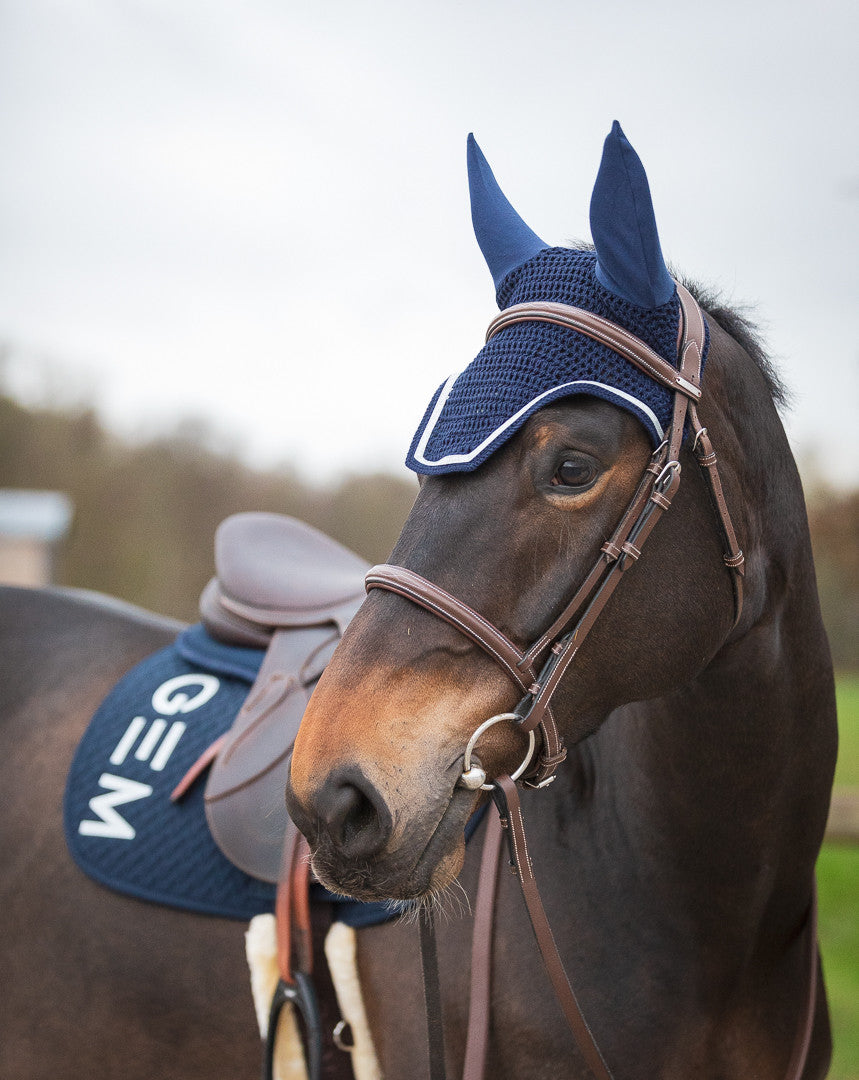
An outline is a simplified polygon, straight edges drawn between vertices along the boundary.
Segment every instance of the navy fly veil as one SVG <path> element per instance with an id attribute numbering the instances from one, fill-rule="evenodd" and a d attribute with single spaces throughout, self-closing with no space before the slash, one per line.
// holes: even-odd
<path id="1" fill-rule="evenodd" d="M 662 257 L 646 175 L 638 157 L 616 122 L 607 138 L 591 204 L 594 251 L 548 246 L 524 223 L 503 194 L 473 137 L 469 136 L 468 159 L 473 221 L 479 244 L 493 275 L 499 309 L 530 301 L 556 301 L 590 311 L 631 331 L 671 364 L 676 362 L 680 308 L 675 287 Z M 406 463 L 415 472 L 424 474 L 472 471 L 515 434 L 534 412 L 557 399 L 582 393 L 607 400 L 630 411 L 644 424 L 655 447 L 662 442 L 671 414 L 673 394 L 607 346 L 571 329 L 543 322 L 519 322 L 496 333 L 464 371 L 449 378 L 436 392 L 414 437 Z"/>

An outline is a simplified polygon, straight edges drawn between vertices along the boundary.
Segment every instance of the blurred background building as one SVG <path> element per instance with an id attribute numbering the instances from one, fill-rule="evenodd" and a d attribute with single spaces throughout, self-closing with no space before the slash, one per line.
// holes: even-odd
<path id="1" fill-rule="evenodd" d="M 58 550 L 70 527 L 73 511 L 71 500 L 61 492 L 0 489 L 0 584 L 27 586 L 42 586 L 54 582 Z"/>

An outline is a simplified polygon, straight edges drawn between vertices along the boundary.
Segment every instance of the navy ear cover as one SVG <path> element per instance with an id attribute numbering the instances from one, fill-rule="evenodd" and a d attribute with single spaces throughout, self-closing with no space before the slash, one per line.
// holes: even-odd
<path id="1" fill-rule="evenodd" d="M 602 159 L 593 191 L 590 208 L 591 230 L 597 256 L 596 276 L 600 283 L 612 293 L 640 307 L 653 309 L 673 298 L 675 287 L 662 255 L 648 181 L 641 161 L 616 120 L 605 141 Z"/>
<path id="2" fill-rule="evenodd" d="M 472 219 L 476 238 L 492 275 L 496 289 L 510 272 L 523 264 L 548 245 L 536 235 L 522 219 L 504 195 L 473 135 L 468 135 L 467 160 Z"/>
<path id="3" fill-rule="evenodd" d="M 500 189 L 473 136 L 468 139 L 468 170 L 474 232 L 495 282 L 498 307 L 503 310 L 521 303 L 553 302 L 581 308 L 623 327 L 646 343 L 670 364 L 676 361 L 680 307 L 676 289 L 662 257 L 648 184 L 640 161 L 616 122 L 607 138 L 590 208 L 595 248 L 548 247 L 523 221 Z M 435 393 L 414 436 L 405 464 L 417 473 L 427 475 L 474 471 L 521 429 L 529 417 L 552 402 L 580 394 L 605 400 L 631 413 L 644 425 L 655 448 L 662 442 L 672 414 L 672 393 L 618 352 L 571 329 L 534 319 L 511 325 L 491 338 L 467 367 L 451 375 Z"/>

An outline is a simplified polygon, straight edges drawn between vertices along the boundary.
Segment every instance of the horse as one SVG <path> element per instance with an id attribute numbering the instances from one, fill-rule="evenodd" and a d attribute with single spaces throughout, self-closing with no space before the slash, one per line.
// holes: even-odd
<path id="1" fill-rule="evenodd" d="M 708 493 L 688 438 L 678 456 L 684 480 L 638 561 L 599 615 L 551 703 L 567 748 L 551 785 L 521 792 L 532 858 L 555 939 L 601 1053 L 616 1077 L 783 1077 L 807 1001 L 814 1000 L 801 1076 L 823 1077 L 831 1051 L 820 968 L 810 999 L 807 960 L 814 861 L 823 833 L 835 755 L 833 676 L 818 607 L 801 488 L 774 402 L 778 386 L 741 319 L 698 294 L 708 318 L 709 349 L 700 410 L 719 452 L 724 493 L 746 551 L 745 597 L 740 619 Z M 32 1080 L 54 1077 L 193 1078 L 256 1075 L 260 1053 L 238 923 L 174 911 L 109 892 L 80 874 L 64 847 L 60 794 L 75 745 L 100 701 L 126 670 L 176 637 L 178 624 L 106 598 L 65 590 L 0 589 L 3 830 L 0 1075 Z M 488 793 L 463 786 L 465 746 L 486 717 L 513 716 L 522 691 L 472 641 L 403 595 L 373 588 L 313 694 L 296 743 L 286 799 L 311 843 L 318 877 L 339 892 L 443 907 L 438 943 L 448 1072 L 460 1071 L 465 1053 L 471 928 L 485 818 L 466 849 L 461 826 Z M 419 495 L 390 560 L 457 596 L 522 648 L 561 613 L 622 512 L 654 450 L 641 416 L 607 391 L 545 398 L 475 469 L 422 475 Z M 515 876 L 501 874 L 494 913 L 488 1074 L 502 1078 L 588 1077 L 587 1067 L 558 1009 L 528 930 Z M 387 1080 L 423 1076 L 424 1009 L 415 924 L 396 920 L 359 931 L 357 960 L 376 1051 Z M 471 760 L 489 781 L 515 769 L 529 741 L 513 719 L 493 726 L 477 740 Z M 519 238 L 534 257 L 539 238 L 520 230 Z"/>
<path id="2" fill-rule="evenodd" d="M 368 574 L 369 595 L 345 634 L 305 711 L 292 757 L 286 804 L 309 842 L 316 874 L 327 887 L 367 900 L 394 898 L 424 909 L 457 907 L 457 883 L 473 899 L 478 869 L 462 830 L 467 819 L 525 768 L 521 802 L 530 850 L 498 884 L 491 965 L 491 1020 L 486 1075 L 521 1080 L 551 1078 L 821 1078 L 829 1068 L 831 1037 L 813 926 L 814 864 L 823 837 L 836 750 L 833 673 L 819 608 L 802 488 L 778 412 L 779 382 L 745 320 L 698 289 L 682 312 L 705 311 L 707 360 L 702 380 L 675 392 L 673 426 L 664 436 L 647 429 L 652 400 L 621 386 L 629 358 L 604 360 L 606 376 L 578 368 L 593 315 L 611 305 L 614 342 L 655 333 L 647 319 L 672 309 L 676 335 L 679 291 L 662 260 L 646 176 L 618 124 L 606 141 L 591 208 L 594 249 L 553 250 L 530 230 L 503 195 L 476 144 L 469 143 L 473 221 L 503 308 L 481 354 L 435 395 L 409 452 L 421 489 L 388 564 Z M 397 923 L 360 936 L 359 960 L 383 1074 L 395 1078 L 423 1075 L 419 967 L 410 927 Z M 450 916 L 437 931 L 446 1076 L 462 1075 L 468 1026 L 470 919 Z M 596 1072 L 563 1019 L 527 924 L 517 877 L 532 865 L 558 952 L 604 1070 Z M 617 535 L 655 459 L 683 482 L 643 548 L 629 528 Z M 563 743 L 531 764 L 532 710 L 547 705 L 550 683 L 552 712 Z M 502 336 L 555 320 L 524 361 L 485 352 Z M 594 599 L 591 567 L 607 574 L 620 558 L 629 568 L 611 596 Z M 573 366 L 534 382 L 533 369 L 555 346 Z M 525 384 L 483 427 L 473 427 L 518 378 Z M 685 342 L 669 359 L 684 372 Z"/>

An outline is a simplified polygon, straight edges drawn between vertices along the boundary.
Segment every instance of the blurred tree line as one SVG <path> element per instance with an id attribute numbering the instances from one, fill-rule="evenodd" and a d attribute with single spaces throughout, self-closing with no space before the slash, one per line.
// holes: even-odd
<path id="1" fill-rule="evenodd" d="M 0 394 L 0 487 L 47 489 L 65 492 L 73 500 L 75 512 L 71 531 L 59 553 L 56 571 L 57 583 L 102 591 L 152 610 L 190 621 L 195 620 L 200 592 L 214 571 L 213 537 L 217 525 L 228 515 L 245 510 L 262 510 L 293 515 L 327 532 L 371 562 L 383 562 L 391 550 L 417 493 L 417 482 L 385 475 L 346 475 L 333 487 L 311 486 L 290 469 L 254 470 L 231 455 L 210 447 L 203 425 L 191 423 L 179 426 L 172 434 L 133 446 L 109 433 L 92 410 L 32 409 Z"/>
<path id="2" fill-rule="evenodd" d="M 346 475 L 334 486 L 311 486 L 288 468 L 260 470 L 246 466 L 234 455 L 216 450 L 202 425 L 184 424 L 168 436 L 133 446 L 108 433 L 92 410 L 34 409 L 0 394 L 0 487 L 52 489 L 68 493 L 75 505 L 74 523 L 58 560 L 58 582 L 108 593 L 162 613 L 194 621 L 200 592 L 213 572 L 213 536 L 218 523 L 233 512 L 263 510 L 294 515 L 325 531 L 372 562 L 383 561 L 390 552 L 417 492 L 415 480 L 383 475 Z M 822 607 L 837 667 L 841 670 L 859 670 L 859 491 L 836 493 L 815 482 L 809 512 Z"/>
<path id="3" fill-rule="evenodd" d="M 859 671 L 859 490 L 836 492 L 821 485 L 815 485 L 814 496 L 809 499 L 809 517 L 821 605 L 836 668 L 841 671 Z"/>

